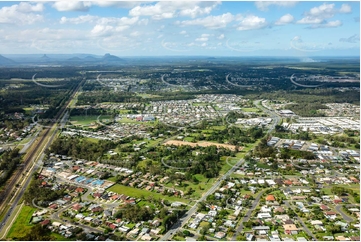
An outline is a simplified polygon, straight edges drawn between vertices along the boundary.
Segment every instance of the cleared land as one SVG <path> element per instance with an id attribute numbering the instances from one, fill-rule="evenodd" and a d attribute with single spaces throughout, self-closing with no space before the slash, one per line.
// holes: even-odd
<path id="1" fill-rule="evenodd" d="M 195 143 L 184 141 L 172 140 L 170 140 L 166 142 L 165 141 L 164 145 L 175 145 L 177 146 L 188 145 L 192 147 L 198 147 L 196 146 L 205 147 L 212 146 L 214 145 L 218 147 L 218 148 L 221 147 L 229 149 L 233 151 L 237 150 L 236 149 L 236 146 L 232 145 L 217 143 L 203 141 Z M 243 148 L 241 147 L 238 149 L 240 150 Z"/>

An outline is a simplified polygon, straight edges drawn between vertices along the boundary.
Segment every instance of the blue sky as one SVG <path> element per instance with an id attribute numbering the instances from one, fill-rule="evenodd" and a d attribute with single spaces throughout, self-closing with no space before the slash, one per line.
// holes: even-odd
<path id="1" fill-rule="evenodd" d="M 311 56 L 354 56 L 360 54 L 360 3 L 355 1 L 312 1 L 302 2 L 290 1 L 256 2 L 234 1 L 164 1 L 157 2 L 137 1 L 32 1 L 30 2 L 0 2 L 0 54 L 58 54 L 85 53 L 102 55 L 106 53 L 122 56 L 204 55 L 211 56 L 291 56 L 307 58 Z"/>

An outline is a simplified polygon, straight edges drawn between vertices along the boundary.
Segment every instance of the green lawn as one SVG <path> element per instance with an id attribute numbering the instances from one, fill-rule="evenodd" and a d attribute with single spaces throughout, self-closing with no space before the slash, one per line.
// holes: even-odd
<path id="1" fill-rule="evenodd" d="M 166 199 L 172 202 L 179 201 L 187 204 L 189 201 L 185 199 L 171 196 L 166 196 L 159 193 L 139 189 L 122 185 L 118 184 L 116 184 L 111 187 L 107 189 L 107 190 L 118 193 L 119 194 L 123 194 L 134 197 L 139 198 L 141 198 L 143 195 L 145 199 L 149 197 L 152 197 L 158 199 Z"/>
<path id="2" fill-rule="evenodd" d="M 259 112 L 261 111 L 257 108 L 242 108 L 241 107 L 242 111 L 247 112 Z"/>
<path id="3" fill-rule="evenodd" d="M 201 103 L 192 103 L 192 106 L 206 106 L 209 104 L 207 103 L 199 102 Z"/>
<path id="4" fill-rule="evenodd" d="M 190 196 L 191 199 L 199 199 L 203 193 L 210 189 L 213 184 L 216 180 L 218 178 L 210 178 L 210 179 L 205 177 L 201 174 L 197 174 L 193 176 L 197 177 L 198 183 L 194 183 L 189 181 L 184 182 L 183 181 L 181 186 L 176 185 L 174 185 L 178 183 L 176 182 L 171 181 L 165 184 L 166 187 L 173 187 L 178 190 L 182 190 L 184 192 L 188 191 L 191 187 L 194 191 Z"/>
<path id="5" fill-rule="evenodd" d="M 17 218 L 8 233 L 7 238 L 14 239 L 19 238 L 25 236 L 28 231 L 30 231 L 31 227 L 33 226 L 30 222 L 32 215 L 36 210 L 35 208 L 28 206 L 24 205 L 21 210 Z"/>
<path id="6" fill-rule="evenodd" d="M 84 126 L 89 125 L 96 122 L 97 119 L 99 115 L 83 115 L 81 116 L 71 116 L 69 119 L 69 121 L 75 125 L 82 125 Z M 100 118 L 105 118 L 101 116 Z"/>
<path id="7" fill-rule="evenodd" d="M 22 109 L 24 110 L 26 115 L 31 115 L 33 110 L 35 110 L 31 107 L 27 107 Z"/>
<path id="8" fill-rule="evenodd" d="M 122 119 L 117 122 L 121 123 L 125 123 L 140 124 L 151 126 L 154 126 L 155 125 L 157 121 L 148 121 L 144 122 L 142 121 L 138 121 L 135 119 L 122 118 Z"/>
<path id="9" fill-rule="evenodd" d="M 77 239 L 75 238 L 66 238 L 63 236 L 57 233 L 53 233 L 55 232 L 51 233 L 51 237 L 56 241 L 74 241 Z"/>

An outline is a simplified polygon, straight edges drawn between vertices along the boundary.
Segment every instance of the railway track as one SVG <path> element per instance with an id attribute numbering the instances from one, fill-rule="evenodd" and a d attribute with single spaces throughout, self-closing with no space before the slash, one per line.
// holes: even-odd
<path id="1" fill-rule="evenodd" d="M 70 103 L 74 96 L 85 81 L 85 79 L 83 79 L 78 86 L 74 88 L 73 92 L 70 97 L 67 101 L 61 108 L 58 112 L 55 118 L 56 122 L 51 128 L 47 128 L 42 134 L 40 133 L 39 141 L 34 143 L 31 147 L 30 152 L 26 155 L 24 159 L 23 166 L 16 169 L 11 177 L 5 185 L 5 189 L 1 192 L 0 197 L 0 217 L 5 214 L 7 209 L 6 205 L 8 205 L 12 198 L 16 193 L 15 186 L 21 181 L 21 177 L 24 172 L 28 172 L 36 159 L 42 152 L 42 147 L 47 144 L 51 144 L 49 142 L 52 136 L 48 136 L 54 128 L 54 125 L 57 125 L 61 118 L 65 113 Z M 56 130 L 52 131 L 56 133 Z"/>

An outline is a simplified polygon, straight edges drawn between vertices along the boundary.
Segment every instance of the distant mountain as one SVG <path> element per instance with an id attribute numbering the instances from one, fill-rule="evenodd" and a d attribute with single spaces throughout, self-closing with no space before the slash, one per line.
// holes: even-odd
<path id="1" fill-rule="evenodd" d="M 106 54 L 102 57 L 102 61 L 105 62 L 124 62 L 124 60 L 116 56 L 112 55 L 111 55 L 108 53 Z"/>
<path id="2" fill-rule="evenodd" d="M 92 56 L 87 56 L 83 58 L 85 59 L 83 60 L 88 61 L 98 61 L 99 59 Z"/>
<path id="3" fill-rule="evenodd" d="M 16 63 L 16 62 L 1 55 L 0 56 L 0 65 L 11 65 Z"/>
<path id="4" fill-rule="evenodd" d="M 51 61 L 51 58 L 49 57 L 45 54 L 43 56 L 39 58 L 41 62 L 46 62 Z"/>
<path id="5" fill-rule="evenodd" d="M 82 60 L 81 58 L 77 57 L 73 57 L 68 59 L 67 60 L 67 61 L 78 62 Z"/>

